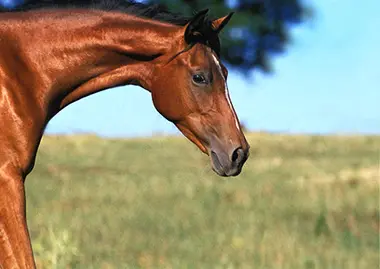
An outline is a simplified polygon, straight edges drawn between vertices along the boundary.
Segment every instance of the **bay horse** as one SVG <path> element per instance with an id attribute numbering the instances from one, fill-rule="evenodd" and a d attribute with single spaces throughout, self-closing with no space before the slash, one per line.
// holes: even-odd
<path id="1" fill-rule="evenodd" d="M 150 92 L 155 107 L 161 115 L 177 126 L 179 130 L 203 152 L 210 156 L 212 168 L 219 176 L 235 176 L 239 174 L 249 154 L 249 147 L 230 99 L 227 87 L 227 70 L 220 60 L 220 41 L 218 35 L 231 18 L 232 14 L 213 20 L 209 19 L 207 10 L 200 11 L 190 19 L 164 11 L 160 8 L 130 1 L 107 1 L 95 0 L 53 1 L 43 0 L 30 2 L 12 10 L 0 9 L 0 214 L 0 268 L 35 268 L 31 244 L 27 227 L 24 182 L 34 165 L 38 147 L 45 128 L 49 120 L 62 109 L 77 100 L 105 89 L 128 84 L 138 85 Z"/>

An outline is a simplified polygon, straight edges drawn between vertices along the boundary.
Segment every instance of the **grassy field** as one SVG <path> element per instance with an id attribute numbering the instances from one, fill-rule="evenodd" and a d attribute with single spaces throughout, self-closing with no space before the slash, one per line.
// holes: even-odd
<path id="1" fill-rule="evenodd" d="M 379 229 L 380 137 L 296 136 L 261 134 L 247 135 L 253 150 L 241 176 L 227 180 L 217 177 L 211 170 L 208 158 L 182 137 L 117 140 L 103 139 L 92 136 L 45 137 L 40 148 L 35 169 L 27 179 L 28 220 L 38 268 L 188 268 L 325 269 L 379 269 Z"/>

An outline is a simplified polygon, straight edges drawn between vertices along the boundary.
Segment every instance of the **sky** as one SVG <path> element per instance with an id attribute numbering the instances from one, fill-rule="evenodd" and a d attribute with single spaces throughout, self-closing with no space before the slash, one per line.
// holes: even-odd
<path id="1" fill-rule="evenodd" d="M 328 134 L 345 133 L 380 134 L 380 70 L 379 66 L 380 60 L 380 18 L 378 14 L 380 7 L 380 0 L 364 0 L 360 1 L 348 0 L 304 0 L 306 4 L 312 7 L 315 13 L 313 19 L 291 29 L 292 40 L 287 49 L 286 53 L 273 58 L 274 73 L 270 75 L 255 72 L 252 79 L 248 79 L 231 69 L 228 81 L 231 98 L 240 119 L 250 130 L 271 132 Z M 124 86 L 101 92 L 83 99 L 66 108 L 50 121 L 46 132 L 52 134 L 93 133 L 108 137 L 150 136 L 156 134 L 178 134 L 175 126 L 167 121 L 154 109 L 149 92 L 134 86 Z"/>

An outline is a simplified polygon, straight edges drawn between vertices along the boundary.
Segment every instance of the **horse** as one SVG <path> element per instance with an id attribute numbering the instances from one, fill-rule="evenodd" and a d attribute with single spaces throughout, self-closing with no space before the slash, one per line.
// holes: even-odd
<path id="1" fill-rule="evenodd" d="M 0 8 L 0 207 L 0 268 L 36 268 L 26 220 L 26 208 L 24 184 L 26 177 L 33 169 L 39 144 L 48 121 L 61 110 L 73 102 L 100 91 L 122 85 L 137 85 L 150 92 L 155 107 L 162 116 L 172 123 L 205 154 L 209 155 L 212 168 L 218 175 L 226 177 L 239 175 L 249 155 L 249 146 L 243 133 L 227 89 L 228 70 L 221 62 L 219 34 L 232 17 L 233 13 L 211 20 L 207 8 L 190 17 L 181 16 L 164 10 L 160 7 L 128 1 L 105 0 L 41 1 L 33 0 L 11 10 Z"/>

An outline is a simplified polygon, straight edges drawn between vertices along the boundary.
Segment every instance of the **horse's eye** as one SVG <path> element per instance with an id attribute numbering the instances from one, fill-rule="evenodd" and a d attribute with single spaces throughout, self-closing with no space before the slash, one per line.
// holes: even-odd
<path id="1" fill-rule="evenodd" d="M 193 75 L 193 81 L 197 84 L 208 84 L 208 83 L 204 75 L 200 74 L 195 74 L 197 75 Z"/>

